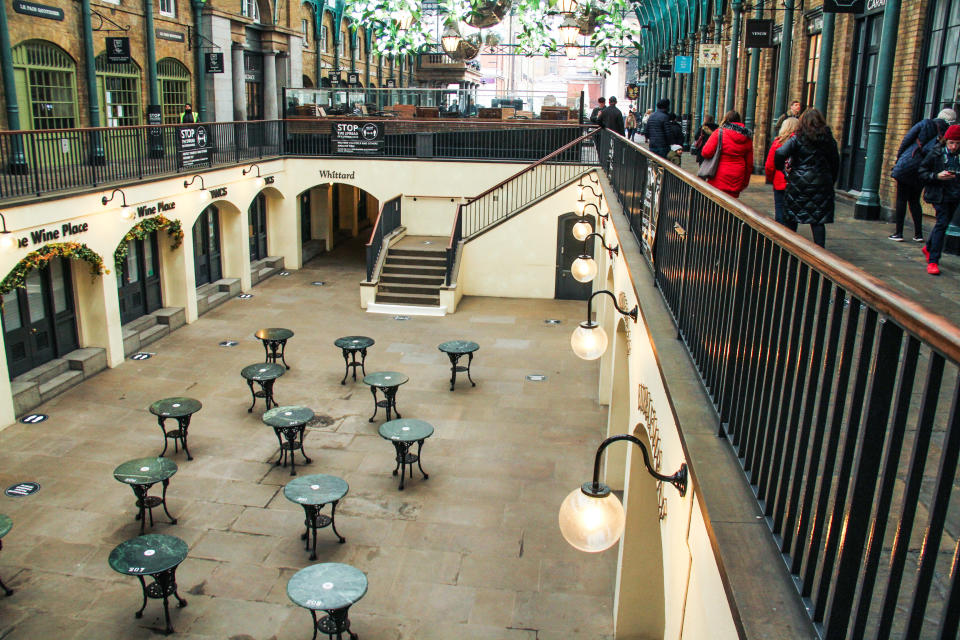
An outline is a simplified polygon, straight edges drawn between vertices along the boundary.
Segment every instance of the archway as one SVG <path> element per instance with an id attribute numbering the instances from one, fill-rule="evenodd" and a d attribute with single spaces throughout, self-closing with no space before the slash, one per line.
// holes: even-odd
<path id="1" fill-rule="evenodd" d="M 303 88 L 313 88 L 313 82 L 311 78 L 307 75 L 304 74 L 302 77 L 302 84 Z"/>
<path id="2" fill-rule="evenodd" d="M 608 412 L 607 437 L 630 431 L 629 425 L 631 404 L 630 393 L 628 352 L 628 341 L 623 318 L 617 321 L 611 345 L 607 348 L 612 354 L 612 379 L 610 400 Z M 621 446 L 607 448 L 604 458 L 604 482 L 614 490 L 622 490 L 625 486 L 625 473 L 627 458 L 626 448 Z"/>
<path id="3" fill-rule="evenodd" d="M 184 234 L 179 220 L 171 220 L 161 214 L 143 220 L 132 227 L 118 245 L 114 253 L 113 260 L 117 283 L 121 323 L 126 324 L 163 307 L 164 299 L 161 280 L 163 251 L 160 245 L 159 231 L 164 230 L 169 239 L 169 248 L 174 249 L 181 247 Z"/>
<path id="4" fill-rule="evenodd" d="M 350 256 L 362 256 L 367 238 L 366 230 L 373 226 L 379 213 L 380 203 L 372 194 L 356 186 L 342 183 L 324 183 L 305 190 L 297 195 L 301 252 L 304 263 L 322 253 L 328 252 L 341 245 Z"/>

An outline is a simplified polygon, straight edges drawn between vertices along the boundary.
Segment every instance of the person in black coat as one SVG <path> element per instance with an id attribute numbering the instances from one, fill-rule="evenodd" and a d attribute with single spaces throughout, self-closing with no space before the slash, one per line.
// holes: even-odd
<path id="1" fill-rule="evenodd" d="M 650 116 L 647 123 L 647 130 L 646 135 L 648 142 L 651 151 L 665 158 L 670 150 L 669 114 L 670 101 L 667 99 L 661 99 L 657 104 L 657 111 Z"/>
<path id="2" fill-rule="evenodd" d="M 787 184 L 784 196 L 784 224 L 795 231 L 799 224 L 810 224 L 814 242 L 821 247 L 825 246 L 826 224 L 833 222 L 835 201 L 834 186 L 839 174 L 840 160 L 836 142 L 821 113 L 816 109 L 810 108 L 800 116 L 800 126 L 797 134 L 788 140 L 775 152 L 774 163 L 777 170 L 784 171 L 787 161 L 791 162 L 790 172 L 786 173 Z"/>
<path id="3" fill-rule="evenodd" d="M 936 222 L 925 245 L 922 249 L 927 259 L 927 272 L 932 275 L 940 275 L 940 270 L 938 265 L 943 248 L 945 232 L 954 213 L 960 205 L 960 125 L 951 125 L 946 131 L 941 141 L 924 158 L 918 171 L 920 179 L 925 187 L 923 196 L 926 201 L 934 206 L 936 213 Z"/>
<path id="4" fill-rule="evenodd" d="M 606 104 L 605 98 L 601 96 L 598 99 L 598 106 L 593 109 L 590 116 L 590 123 L 595 124 L 599 124 L 599 116 L 605 108 Z"/>
<path id="5" fill-rule="evenodd" d="M 623 115 L 619 108 L 617 108 L 617 97 L 611 96 L 608 100 L 608 105 L 600 114 L 598 120 L 600 127 L 605 128 L 622 136 L 625 135 L 625 127 Z"/>

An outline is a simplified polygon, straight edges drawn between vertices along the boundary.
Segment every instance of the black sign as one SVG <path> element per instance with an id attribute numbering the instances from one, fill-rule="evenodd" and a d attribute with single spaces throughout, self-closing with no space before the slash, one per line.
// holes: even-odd
<path id="1" fill-rule="evenodd" d="M 864 8 L 864 0 L 824 0 L 823 5 L 823 13 L 862 13 Z"/>
<path id="2" fill-rule="evenodd" d="M 22 417 L 20 420 L 21 423 L 28 424 L 35 424 L 40 423 L 48 419 L 48 415 L 44 414 L 39 414 L 33 413 Z"/>
<path id="3" fill-rule="evenodd" d="M 347 77 L 349 77 L 347 81 L 349 85 L 358 85 L 360 81 L 359 79 L 360 77 L 359 73 L 349 72 Z"/>
<path id="4" fill-rule="evenodd" d="M 13 5 L 14 12 L 30 16 L 49 19 L 60 21 L 64 20 L 64 10 L 59 8 L 22 0 L 14 0 Z"/>
<path id="5" fill-rule="evenodd" d="M 864 5 L 864 14 L 873 14 L 880 13 L 884 11 L 886 6 L 886 0 L 865 0 Z"/>
<path id="6" fill-rule="evenodd" d="M 183 125 L 177 128 L 178 136 L 178 146 L 179 166 L 183 168 L 191 168 L 204 165 L 209 166 L 211 161 L 211 152 L 214 146 L 212 137 L 206 124 L 193 124 L 191 125 Z"/>
<path id="7" fill-rule="evenodd" d="M 386 88 L 396 88 L 396 83 L 394 79 L 390 79 L 386 80 Z"/>
<path id="8" fill-rule="evenodd" d="M 130 63 L 130 41 L 128 37 L 106 37 L 106 59 L 108 64 L 126 64 Z"/>
<path id="9" fill-rule="evenodd" d="M 769 48 L 773 47 L 773 20 L 767 19 L 746 19 L 746 31 L 745 46 L 748 48 Z"/>
<path id="10" fill-rule="evenodd" d="M 209 52 L 205 54 L 205 72 L 214 74 L 219 73 L 224 73 L 224 54 L 221 52 Z"/>
<path id="11" fill-rule="evenodd" d="M 185 38 L 184 33 L 180 32 L 172 31 L 161 29 L 156 29 L 156 38 L 166 40 L 177 42 L 185 42 Z"/>
<path id="12" fill-rule="evenodd" d="M 658 77 L 663 78 L 670 78 L 673 72 L 673 68 L 671 64 L 667 63 L 665 64 L 660 64 L 658 68 Z"/>
<path id="13" fill-rule="evenodd" d="M 5 495 L 12 497 L 22 497 L 31 495 L 36 492 L 41 488 L 39 484 L 35 482 L 22 482 L 8 487 L 5 491 Z"/>
<path id="14" fill-rule="evenodd" d="M 338 154 L 365 155 L 381 154 L 384 150 L 384 127 L 383 123 L 365 122 L 334 122 L 333 127 L 334 152 Z"/>
<path id="15" fill-rule="evenodd" d="M 632 83 L 627 85 L 626 89 L 625 94 L 628 100 L 637 100 L 639 96 L 639 85 Z"/>

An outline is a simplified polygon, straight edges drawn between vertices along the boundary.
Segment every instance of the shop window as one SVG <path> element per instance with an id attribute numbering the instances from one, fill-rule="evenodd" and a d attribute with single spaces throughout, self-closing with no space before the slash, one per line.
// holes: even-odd
<path id="1" fill-rule="evenodd" d="M 301 29 L 304 42 L 305 46 L 309 46 L 309 19 L 301 19 Z"/>
<path id="2" fill-rule="evenodd" d="M 95 61 L 98 93 L 106 127 L 132 126 L 141 124 L 141 109 L 140 68 L 133 62 L 122 64 L 107 64 L 106 54 L 100 54 Z"/>
<path id="3" fill-rule="evenodd" d="M 948 107 L 956 108 L 960 103 L 960 0 L 932 0 L 929 13 L 927 45 L 927 53 L 922 70 L 922 79 L 921 102 L 915 119 L 934 117 L 941 108 Z"/>
<path id="4" fill-rule="evenodd" d="M 326 25 L 322 25 L 320 33 L 320 42 L 319 46 L 322 51 L 329 53 L 328 38 L 328 30 Z"/>
<path id="5" fill-rule="evenodd" d="M 180 62 L 172 58 L 163 58 L 158 63 L 158 80 L 160 85 L 161 103 L 164 124 L 171 124 L 178 123 L 185 104 L 191 101 L 190 94 L 190 71 Z"/>
<path id="6" fill-rule="evenodd" d="M 32 40 L 20 44 L 13 48 L 12 55 L 18 101 L 27 108 L 20 110 L 26 117 L 21 125 L 34 129 L 63 129 L 76 127 L 76 69 L 74 61 L 63 49 L 47 41 Z"/>
<path id="7" fill-rule="evenodd" d="M 159 13 L 164 16 L 172 17 L 176 16 L 176 0 L 159 0 Z"/>
<path id="8" fill-rule="evenodd" d="M 808 48 L 808 52 L 805 71 L 805 79 L 803 97 L 802 102 L 805 109 L 813 106 L 815 102 L 817 85 L 817 80 L 819 72 L 821 43 L 821 33 L 814 33 L 809 36 L 807 44 Z"/>
<path id="9" fill-rule="evenodd" d="M 244 17 L 250 18 L 256 23 L 260 23 L 260 13 L 257 0 L 241 0 L 241 12 Z"/>

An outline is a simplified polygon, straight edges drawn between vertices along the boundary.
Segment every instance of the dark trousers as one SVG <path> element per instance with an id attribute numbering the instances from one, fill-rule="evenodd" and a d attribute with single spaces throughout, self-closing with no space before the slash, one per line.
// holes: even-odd
<path id="1" fill-rule="evenodd" d="M 784 195 L 785 191 L 774 189 L 775 220 L 781 224 L 786 224 L 784 213 Z M 793 229 L 795 232 L 796 226 L 794 223 Z"/>
<path id="2" fill-rule="evenodd" d="M 933 205 L 936 212 L 936 223 L 928 238 L 926 245 L 929 255 L 929 263 L 938 264 L 942 253 L 944 242 L 945 232 L 959 203 L 955 201 L 951 202 L 947 202 L 937 203 Z"/>
<path id="3" fill-rule="evenodd" d="M 650 151 L 662 157 L 666 158 L 670 150 L 669 147 L 657 147 L 651 146 Z"/>
<path id="4" fill-rule="evenodd" d="M 825 241 L 826 229 L 825 224 L 810 224 L 813 242 L 821 247 L 825 247 Z M 782 223 L 796 233 L 798 227 L 798 222 L 794 219 L 787 219 Z"/>
<path id="5" fill-rule="evenodd" d="M 903 236 L 904 224 L 908 205 L 910 210 L 914 228 L 914 237 L 922 237 L 922 213 L 921 202 L 922 186 L 917 186 L 897 181 L 896 195 L 895 214 L 896 233 Z"/>

